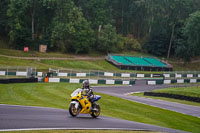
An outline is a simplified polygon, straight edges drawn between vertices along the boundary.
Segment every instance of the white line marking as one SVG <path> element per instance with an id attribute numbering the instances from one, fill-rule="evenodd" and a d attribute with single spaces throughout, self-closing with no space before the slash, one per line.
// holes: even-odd
<path id="1" fill-rule="evenodd" d="M 134 131 L 150 131 L 152 130 L 144 129 L 138 129 L 124 128 L 27 128 L 23 129 L 0 129 L 0 131 L 21 131 L 36 130 L 119 130 Z"/>
<path id="2" fill-rule="evenodd" d="M 117 85 L 111 85 L 107 86 L 109 85 L 105 86 L 107 85 L 103 86 L 105 85 L 99 86 L 93 86 L 91 87 L 95 88 L 108 87 L 118 87 L 129 86 L 133 86 L 131 85 L 122 85 L 124 84 L 119 85 L 115 84 Z"/>
<path id="3" fill-rule="evenodd" d="M 59 110 L 66 110 L 64 109 L 55 108 L 45 107 L 31 106 L 20 105 L 16 105 L 4 104 L 0 104 L 0 106 L 7 106 L 16 107 L 20 107 L 33 108 L 37 108 L 46 109 Z"/>
<path id="4" fill-rule="evenodd" d="M 138 91 L 136 92 L 131 92 L 123 94 L 125 95 L 128 96 L 126 95 L 131 95 L 135 93 L 141 93 L 145 91 Z"/>

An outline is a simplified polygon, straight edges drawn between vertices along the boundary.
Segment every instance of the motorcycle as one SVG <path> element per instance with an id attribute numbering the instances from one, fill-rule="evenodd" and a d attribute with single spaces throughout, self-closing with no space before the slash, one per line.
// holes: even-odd
<path id="1" fill-rule="evenodd" d="M 71 97 L 71 102 L 69 108 L 69 112 L 71 116 L 76 117 L 79 113 L 86 114 L 90 114 L 93 118 L 97 118 L 100 114 L 100 107 L 96 102 L 102 97 L 98 95 L 94 95 L 94 97 L 92 101 L 90 103 L 89 98 L 90 97 L 83 95 L 83 93 L 82 89 L 79 88 L 77 89 L 72 93 L 70 99 Z"/>

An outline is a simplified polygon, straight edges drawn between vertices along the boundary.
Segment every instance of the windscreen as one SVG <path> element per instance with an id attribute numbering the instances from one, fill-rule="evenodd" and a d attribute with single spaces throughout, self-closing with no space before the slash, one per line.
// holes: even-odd
<path id="1" fill-rule="evenodd" d="M 79 88 L 75 90 L 71 95 L 73 97 L 77 96 L 78 95 L 80 91 L 81 91 L 83 90 Z"/>

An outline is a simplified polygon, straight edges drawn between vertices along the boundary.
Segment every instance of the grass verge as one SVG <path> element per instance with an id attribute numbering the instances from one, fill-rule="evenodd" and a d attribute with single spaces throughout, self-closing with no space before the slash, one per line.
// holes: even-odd
<path id="1" fill-rule="evenodd" d="M 184 87 L 170 88 L 155 90 L 152 91 L 154 92 L 167 93 L 171 94 L 175 94 L 187 96 L 196 97 L 200 97 L 200 87 L 196 86 L 192 86 L 194 87 Z M 196 106 L 200 106 L 200 103 L 193 102 L 184 100 L 181 100 L 169 98 L 160 97 L 150 96 L 144 96 L 144 93 L 135 93 L 131 95 L 137 96 L 149 98 L 164 100 L 172 102 L 175 102 L 185 104 Z"/>
<path id="2" fill-rule="evenodd" d="M 86 60 L 82 61 L 78 60 L 41 60 L 42 63 L 55 66 L 59 67 L 68 68 L 78 69 L 93 70 L 105 70 L 116 71 L 120 70 L 116 67 L 107 62 L 106 60 L 102 59 L 103 60 L 92 61 Z"/>
<path id="3" fill-rule="evenodd" d="M 150 96 L 144 96 L 144 93 L 135 93 L 131 95 L 136 96 L 148 98 L 157 99 L 166 101 L 175 102 L 179 103 L 184 104 L 195 106 L 200 106 L 200 103 L 193 102 L 184 100 L 181 100 L 169 98 L 160 97 Z"/>
<path id="4" fill-rule="evenodd" d="M 72 58 L 73 56 L 69 54 L 55 53 L 56 52 L 52 53 L 53 52 L 47 53 L 42 53 L 34 51 L 25 52 L 22 50 L 6 49 L 0 49 L 0 54 L 3 55 L 11 56 L 26 57 L 63 57 L 61 58 L 65 57 L 69 57 Z"/>
<path id="5" fill-rule="evenodd" d="M 152 73 L 152 72 L 130 71 L 132 70 L 121 70 L 114 66 L 109 63 L 105 60 L 104 59 L 100 60 L 93 61 L 89 60 L 51 60 L 44 60 L 36 61 L 38 60 L 33 60 L 17 59 L 4 57 L 0 57 L 0 67 L 4 67 L 6 68 L 8 66 L 16 67 L 21 66 L 26 67 L 28 66 L 33 67 L 37 67 L 37 69 L 44 70 L 48 70 L 49 68 L 53 68 L 57 69 L 62 68 L 78 70 L 94 70 L 99 71 L 97 70 L 103 71 L 120 72 L 130 72 L 147 73 Z M 160 72 L 153 72 L 156 73 L 162 73 Z"/>
<path id="6" fill-rule="evenodd" d="M 182 114 L 175 112 L 162 109 L 142 104 L 103 94 L 99 94 L 103 97 L 99 102 L 102 110 L 102 115 L 107 116 L 134 121 L 150 124 L 171 128 L 192 132 L 196 132 L 200 131 L 200 118 Z M 49 107 L 67 109 L 68 105 L 70 102 L 69 96 L 75 88 L 81 87 L 81 84 L 56 83 L 32 83 L 30 84 L 0 84 L 0 103 L 4 104 L 25 105 L 36 106 Z"/>
<path id="7" fill-rule="evenodd" d="M 43 64 L 35 60 L 30 60 L 16 59 L 4 57 L 0 57 L 0 67 L 8 67 L 6 66 L 15 67 L 22 66 L 26 67 L 28 66 L 33 67 L 37 67 L 37 69 L 47 69 L 52 66 L 45 64 Z"/>
<path id="8" fill-rule="evenodd" d="M 176 71 L 200 71 L 200 67 L 198 66 L 200 66 L 200 62 L 191 63 L 187 64 L 181 63 L 173 63 L 169 61 L 169 65 L 170 63 L 173 67 L 173 70 Z"/>
<path id="9" fill-rule="evenodd" d="M 183 87 L 173 88 L 169 88 L 156 90 L 152 91 L 154 92 L 158 92 L 162 93 L 177 94 L 187 96 L 196 97 L 200 97 L 200 87 L 198 86 L 194 86 L 192 87 Z"/>

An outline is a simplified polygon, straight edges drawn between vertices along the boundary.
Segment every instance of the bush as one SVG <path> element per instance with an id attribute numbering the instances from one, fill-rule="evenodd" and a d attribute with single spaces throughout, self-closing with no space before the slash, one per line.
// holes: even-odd
<path id="1" fill-rule="evenodd" d="M 137 40 L 132 37 L 126 37 L 125 39 L 124 46 L 124 50 L 128 50 L 129 51 L 130 50 L 141 51 L 142 49 L 141 45 Z"/>

